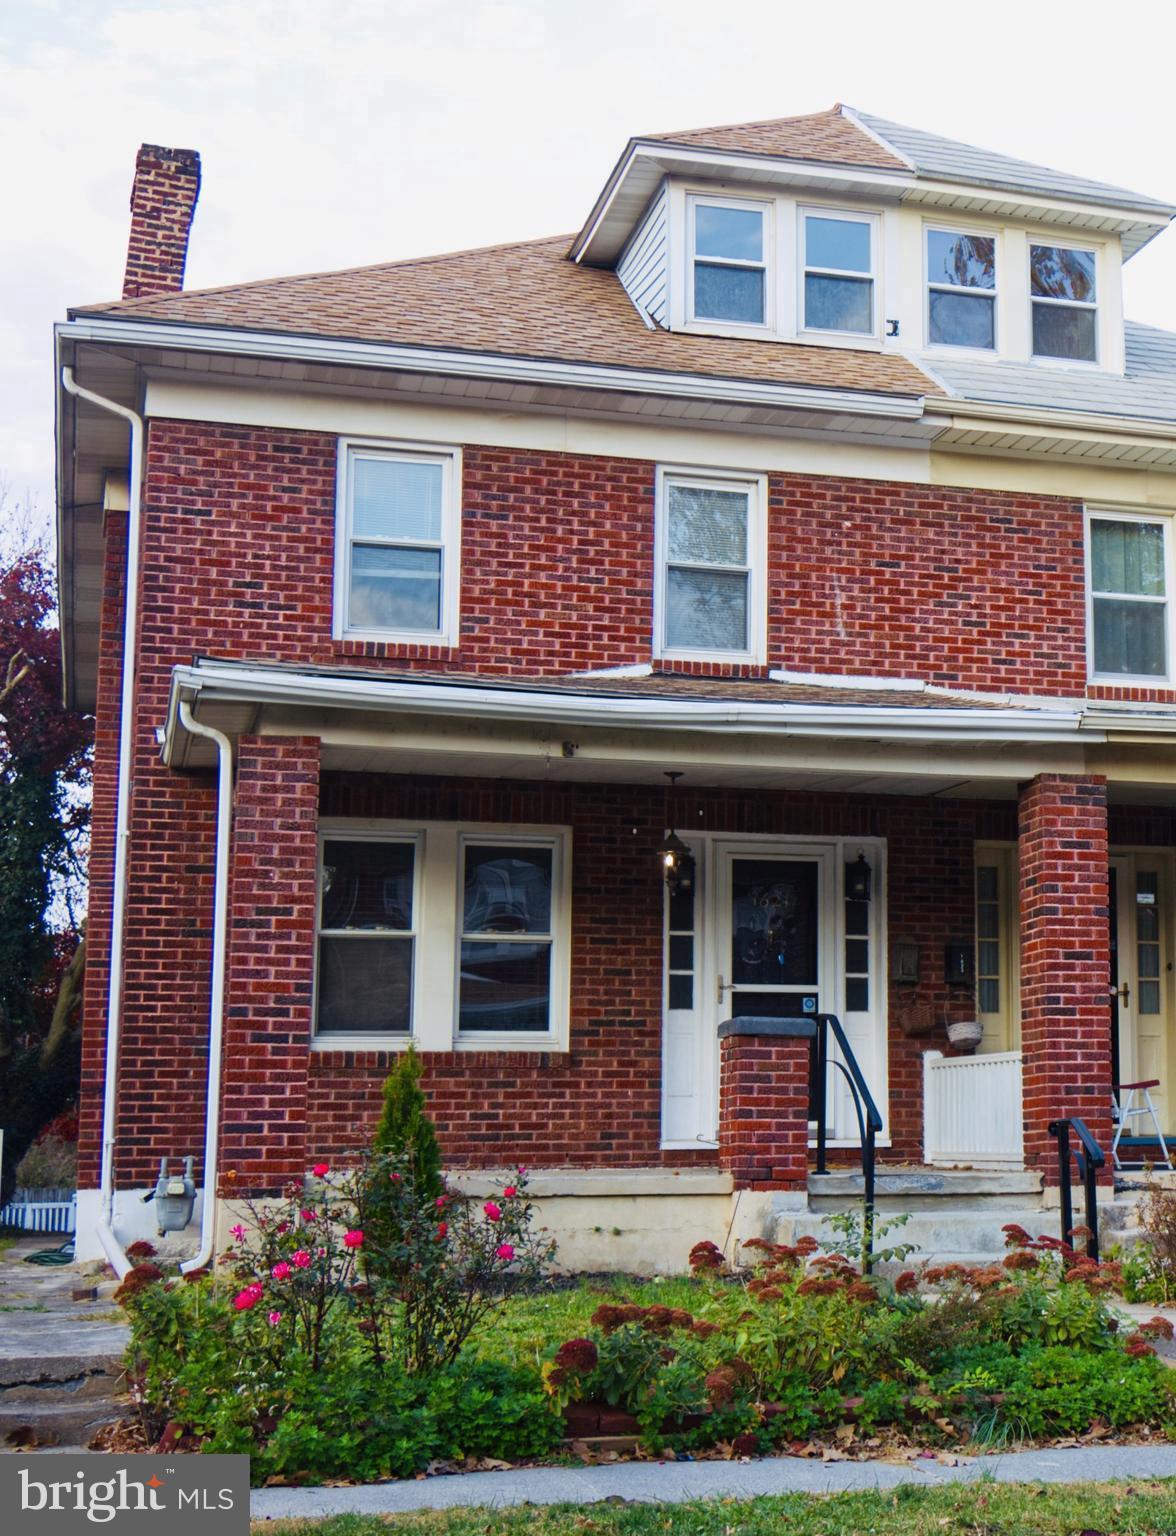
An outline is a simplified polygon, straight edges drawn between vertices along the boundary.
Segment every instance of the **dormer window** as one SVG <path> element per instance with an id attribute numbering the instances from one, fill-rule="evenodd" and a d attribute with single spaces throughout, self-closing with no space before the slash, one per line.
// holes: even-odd
<path id="1" fill-rule="evenodd" d="M 1032 350 L 1035 357 L 1052 358 L 1093 362 L 1097 359 L 1096 255 L 1093 250 L 1054 245 L 1030 244 L 1030 275 L 1032 314 Z"/>
<path id="2" fill-rule="evenodd" d="M 875 334 L 874 271 L 875 219 L 872 215 L 810 210 L 802 212 L 803 280 L 803 322 L 805 330 L 817 330 L 869 336 Z"/>
<path id="3" fill-rule="evenodd" d="M 734 202 L 698 197 L 691 199 L 692 225 L 692 316 L 696 320 L 735 325 L 764 326 L 767 322 L 767 208 L 756 202 Z"/>
<path id="4" fill-rule="evenodd" d="M 928 339 L 931 344 L 994 350 L 996 343 L 995 318 L 996 294 L 996 242 L 994 237 L 936 228 L 927 229 Z"/>

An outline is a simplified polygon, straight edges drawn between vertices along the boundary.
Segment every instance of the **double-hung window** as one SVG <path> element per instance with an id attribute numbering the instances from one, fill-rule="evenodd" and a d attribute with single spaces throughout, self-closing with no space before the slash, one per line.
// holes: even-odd
<path id="1" fill-rule="evenodd" d="M 692 319 L 735 325 L 765 326 L 768 319 L 768 295 L 767 291 L 768 251 L 767 205 L 753 202 L 729 202 L 697 197 L 690 199 Z"/>
<path id="2" fill-rule="evenodd" d="M 695 475 L 687 472 L 659 471 L 657 518 L 658 535 L 657 654 L 684 658 L 760 662 L 765 646 L 763 519 L 766 494 L 763 477 Z"/>
<path id="3" fill-rule="evenodd" d="M 560 1049 L 567 1041 L 570 983 L 570 832 L 566 828 L 435 822 L 425 823 L 328 821 L 322 825 L 320 846 L 315 1048 L 376 1049 L 414 1041 L 424 1051 L 495 1047 Z"/>
<path id="4" fill-rule="evenodd" d="M 374 445 L 340 442 L 338 546 L 336 568 L 336 634 L 440 644 L 456 644 L 459 570 L 459 458 L 457 450 Z"/>
<path id="5" fill-rule="evenodd" d="M 995 311 L 996 303 L 996 237 L 930 227 L 927 231 L 928 341 L 932 344 L 994 350 L 996 343 Z"/>
<path id="6" fill-rule="evenodd" d="M 804 329 L 871 336 L 876 333 L 875 306 L 875 254 L 877 222 L 875 216 L 829 211 L 802 210 L 800 238 L 803 256 L 802 308 Z"/>
<path id="7" fill-rule="evenodd" d="M 1097 358 L 1097 304 L 1096 253 L 1091 250 L 1056 245 L 1030 244 L 1030 279 L 1032 318 L 1032 353 L 1036 357 L 1095 362 Z"/>
<path id="8" fill-rule="evenodd" d="M 1097 514 L 1090 517 L 1089 536 L 1090 637 L 1094 676 L 1111 679 L 1134 678 L 1165 681 L 1170 674 L 1171 610 L 1169 590 L 1169 522 L 1119 514 Z"/>
<path id="9" fill-rule="evenodd" d="M 458 1035 L 543 1034 L 550 1032 L 555 961 L 559 842 L 551 839 L 518 840 L 466 835 L 461 840 L 462 873 L 458 999 Z"/>
<path id="10" fill-rule="evenodd" d="M 409 1035 L 412 1025 L 418 891 L 419 838 L 411 836 L 388 838 L 328 836 L 321 841 L 317 994 L 317 1030 L 320 1035 Z"/>

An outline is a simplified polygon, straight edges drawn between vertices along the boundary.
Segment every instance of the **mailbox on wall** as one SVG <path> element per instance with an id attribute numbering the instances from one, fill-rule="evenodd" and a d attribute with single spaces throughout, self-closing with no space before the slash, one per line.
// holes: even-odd
<path id="1" fill-rule="evenodd" d="M 945 945 L 944 954 L 944 964 L 945 980 L 948 986 L 963 987 L 973 987 L 975 982 L 975 957 L 974 944 L 970 942 L 952 942 Z"/>

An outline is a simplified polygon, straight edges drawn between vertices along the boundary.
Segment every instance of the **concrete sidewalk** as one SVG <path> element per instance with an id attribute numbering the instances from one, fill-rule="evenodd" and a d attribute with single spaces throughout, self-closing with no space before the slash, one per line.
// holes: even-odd
<path id="1" fill-rule="evenodd" d="M 463 1474 L 350 1488 L 256 1489 L 251 1496 L 251 1516 L 257 1520 L 318 1518 L 345 1513 L 380 1514 L 471 1506 L 572 1503 L 581 1505 L 606 1500 L 677 1503 L 700 1498 L 749 1497 L 793 1492 L 822 1493 L 886 1489 L 905 1484 L 932 1486 L 991 1478 L 1001 1482 L 1064 1482 L 1176 1478 L 1176 1446 L 1094 1446 L 1069 1449 L 1050 1449 L 963 1459 L 956 1467 L 928 1458 L 904 1464 L 883 1461 L 831 1462 L 784 1456 L 749 1462 L 633 1462 L 575 1468 L 540 1468 Z"/>

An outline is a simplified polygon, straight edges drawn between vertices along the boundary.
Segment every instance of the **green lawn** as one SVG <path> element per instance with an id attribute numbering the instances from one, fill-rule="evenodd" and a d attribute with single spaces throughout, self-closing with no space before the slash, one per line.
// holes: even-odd
<path id="1" fill-rule="evenodd" d="M 255 1536 L 300 1532 L 304 1536 L 530 1536 L 674 1536 L 882 1536 L 1112 1536 L 1172 1536 L 1176 1531 L 1176 1479 L 1135 1484 L 1020 1485 L 981 1484 L 937 1489 L 906 1487 L 886 1492 L 813 1496 L 800 1494 L 743 1501 L 726 1499 L 675 1505 L 621 1504 L 497 1510 L 478 1508 L 395 1516 L 343 1516 L 320 1522 L 255 1522 Z"/>
<path id="2" fill-rule="evenodd" d="M 512 1297 L 509 1305 L 494 1316 L 474 1337 L 473 1344 L 478 1353 L 497 1359 L 539 1365 L 552 1345 L 583 1334 L 588 1328 L 592 1313 L 603 1303 L 631 1302 L 645 1306 L 657 1304 L 694 1311 L 701 1299 L 698 1284 L 690 1277 L 667 1278 L 660 1281 L 635 1282 L 621 1278 L 601 1277 L 595 1280 L 581 1280 L 575 1287 Z"/>

